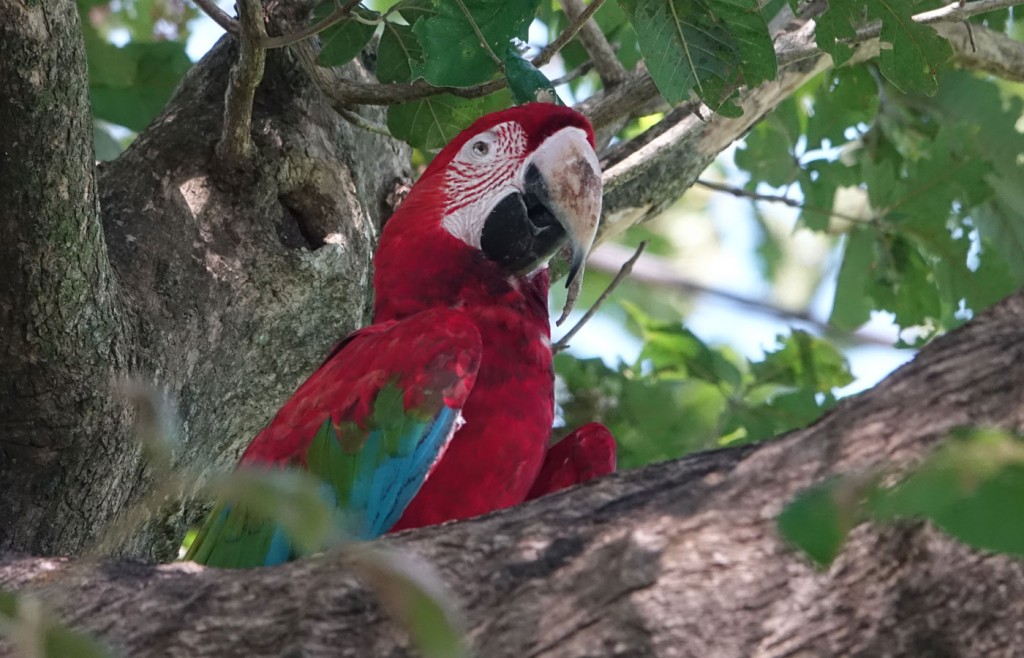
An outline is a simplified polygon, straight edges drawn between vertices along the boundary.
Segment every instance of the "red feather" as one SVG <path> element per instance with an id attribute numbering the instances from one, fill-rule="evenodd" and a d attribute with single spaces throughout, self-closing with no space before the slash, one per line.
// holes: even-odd
<path id="1" fill-rule="evenodd" d="M 242 460 L 284 463 L 301 454 L 328 414 L 336 419 L 346 414 L 358 424 L 366 417 L 372 397 L 400 362 L 405 368 L 411 360 L 426 372 L 438 372 L 430 347 L 421 337 L 431 329 L 416 319 L 435 313 L 465 340 L 480 346 L 476 384 L 464 374 L 474 366 L 470 349 L 453 368 L 464 375 L 453 379 L 443 395 L 453 397 L 452 408 L 461 407 L 465 424 L 455 434 L 444 453 L 394 529 L 409 528 L 477 515 L 523 502 L 534 485 L 545 456 L 553 418 L 554 382 L 547 301 L 549 277 L 546 268 L 529 275 L 512 276 L 480 251 L 448 233 L 441 225 L 447 204 L 444 170 L 467 141 L 482 131 L 506 121 L 518 121 L 527 135 L 528 154 L 550 135 L 567 126 L 582 128 L 593 146 L 593 132 L 587 119 L 572 109 L 545 104 L 529 104 L 485 116 L 455 138 L 435 157 L 401 206 L 385 225 L 375 263 L 375 324 L 347 338 L 287 402 L 269 426 L 256 437 Z M 565 460 L 559 456 L 575 442 L 551 450 L 556 475 L 544 476 L 554 486 L 614 468 L 614 458 L 595 461 L 594 470 L 580 469 L 576 446 Z M 402 386 L 409 394 L 421 387 L 415 371 L 403 370 Z M 593 445 L 606 449 L 605 438 L 579 442 L 584 453 Z M 395 353 L 394 363 L 389 365 L 382 353 Z"/>
<path id="2" fill-rule="evenodd" d="M 616 465 L 616 448 L 613 436 L 604 426 L 598 423 L 590 423 L 579 428 L 552 446 L 547 452 L 540 472 L 527 497 L 528 501 L 614 472 Z"/>

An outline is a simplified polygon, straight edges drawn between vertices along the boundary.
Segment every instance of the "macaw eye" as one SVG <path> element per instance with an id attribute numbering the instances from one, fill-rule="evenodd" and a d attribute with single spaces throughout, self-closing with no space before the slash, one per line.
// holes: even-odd
<path id="1" fill-rule="evenodd" d="M 481 140 L 482 141 L 477 141 L 473 144 L 472 149 L 475 155 L 482 157 L 487 155 L 489 153 L 490 147 L 488 143 Z"/>

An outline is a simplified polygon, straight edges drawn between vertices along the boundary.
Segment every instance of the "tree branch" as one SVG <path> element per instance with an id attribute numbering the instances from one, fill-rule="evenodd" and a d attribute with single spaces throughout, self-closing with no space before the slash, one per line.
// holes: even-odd
<path id="1" fill-rule="evenodd" d="M 332 76 L 312 69 L 307 65 L 310 74 L 335 107 L 351 108 L 356 105 L 389 105 L 413 101 L 444 93 L 451 94 L 463 98 L 478 98 L 502 89 L 507 85 L 503 76 L 472 87 L 436 87 L 422 80 L 406 83 L 392 83 L 384 84 L 360 82 Z M 582 14 L 532 60 L 532 64 L 538 68 L 547 63 L 567 43 L 602 4 L 604 0 L 594 0 Z M 311 58 L 312 66 L 318 67 L 315 55 Z M 302 46 L 301 41 L 294 46 Z M 308 53 L 304 58 L 309 59 Z"/>
<path id="2" fill-rule="evenodd" d="M 555 40 L 550 43 L 532 60 L 532 64 L 539 69 L 550 61 L 587 23 L 600 8 L 605 0 L 593 0 L 581 13 L 575 17 L 566 29 L 561 32 Z"/>
<path id="3" fill-rule="evenodd" d="M 759 445 L 712 451 L 612 476 L 484 518 L 403 533 L 378 543 L 401 546 L 433 562 L 466 611 L 469 640 L 478 655 L 490 658 L 574 658 L 599 655 L 700 657 L 825 655 L 952 656 L 1013 655 L 1024 643 L 1019 592 L 1024 591 L 1024 565 L 1017 559 L 970 550 L 921 523 L 856 528 L 837 562 L 827 571 L 815 569 L 777 536 L 775 516 L 800 491 L 833 475 L 884 467 L 895 473 L 917 462 L 958 425 L 974 425 L 1024 431 L 1024 295 L 1020 293 L 932 344 L 874 389 L 847 400 L 813 426 Z M 413 656 L 417 653 L 355 577 L 358 571 L 343 551 L 274 568 L 234 571 L 179 564 L 154 567 L 131 563 L 73 563 L 65 559 L 6 557 L 0 561 L 0 586 L 37 594 L 75 628 L 95 633 L 123 655 L 206 656 L 240 655 Z"/>
<path id="4" fill-rule="evenodd" d="M 292 45 L 316 35 L 325 30 L 346 19 L 354 8 L 358 6 L 362 0 L 347 0 L 344 4 L 339 5 L 332 13 L 317 23 L 290 34 L 272 37 L 265 37 L 260 44 L 264 49 L 272 49 Z"/>
<path id="5" fill-rule="evenodd" d="M 266 37 L 263 9 L 259 0 L 239 0 L 240 32 L 238 40 L 238 59 L 232 67 L 226 92 L 222 135 L 217 147 L 217 154 L 221 162 L 233 168 L 244 167 L 254 155 L 254 147 L 251 136 L 252 109 L 256 90 L 264 74 L 266 51 L 260 44 Z"/>
<path id="6" fill-rule="evenodd" d="M 213 0 L 195 0 L 196 5 L 217 24 L 230 34 L 237 36 L 239 32 L 239 26 L 237 21 L 222 11 Z"/>
<path id="7" fill-rule="evenodd" d="M 960 23 L 940 23 L 933 26 L 941 35 L 949 40 L 954 49 L 953 62 L 964 68 L 989 74 L 1009 81 L 1024 82 L 1024 42 L 1009 37 L 999 32 L 978 25 L 962 22 Z"/>
<path id="8" fill-rule="evenodd" d="M 698 179 L 694 184 L 716 191 L 726 193 L 739 198 L 744 198 L 754 201 L 763 201 L 771 203 L 779 203 L 795 209 L 806 210 L 821 213 L 848 222 L 867 225 L 881 228 L 878 218 L 874 217 L 866 218 L 847 214 L 828 209 L 818 208 L 785 196 L 770 194 L 764 194 L 738 187 L 727 185 L 704 179 Z"/>
<path id="9" fill-rule="evenodd" d="M 582 23 L 579 34 L 580 41 L 587 52 L 605 88 L 611 88 L 622 82 L 628 74 L 618 59 L 614 50 L 595 20 L 591 18 Z M 563 8 L 570 19 L 575 21 L 585 10 L 581 0 L 562 0 Z"/>
<path id="10" fill-rule="evenodd" d="M 114 465 L 126 449 L 119 434 L 129 427 L 127 408 L 110 395 L 110 374 L 137 361 L 133 348 L 137 324 L 107 255 L 108 235 L 101 218 L 97 185 L 86 55 L 76 3 L 0 2 L 0 76 L 4 89 L 0 104 L 0 315 L 0 497 L 0 547 L 19 550 L 52 551 L 87 540 L 97 530 L 90 520 L 123 503 L 127 492 L 102 486 L 105 481 L 90 460 L 98 454 Z M 80 496 L 86 490 L 97 492 L 95 496 Z"/>

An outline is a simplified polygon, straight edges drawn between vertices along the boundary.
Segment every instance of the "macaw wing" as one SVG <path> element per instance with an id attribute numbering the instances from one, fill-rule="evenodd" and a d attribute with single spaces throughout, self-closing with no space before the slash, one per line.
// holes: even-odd
<path id="1" fill-rule="evenodd" d="M 289 399 L 268 426 L 256 436 L 242 457 L 241 466 L 260 465 L 301 466 L 321 479 L 321 497 L 341 512 L 347 533 L 362 540 L 382 535 L 395 523 L 423 483 L 458 426 L 460 412 L 475 380 L 481 353 L 481 339 L 476 326 L 459 311 L 444 309 L 421 312 L 407 319 L 371 326 L 348 337 Z M 288 561 L 297 550 L 282 528 L 253 514 L 242 505 L 224 504 L 215 508 L 185 558 L 216 566 L 257 566 Z"/>

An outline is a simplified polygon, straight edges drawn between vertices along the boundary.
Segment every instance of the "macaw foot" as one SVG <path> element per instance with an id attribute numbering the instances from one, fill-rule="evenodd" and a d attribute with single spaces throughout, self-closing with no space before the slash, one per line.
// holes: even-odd
<path id="1" fill-rule="evenodd" d="M 531 500 L 613 472 L 616 466 L 616 448 L 614 438 L 606 427 L 598 423 L 590 423 L 579 428 L 562 439 L 548 449 L 540 471 L 526 499 Z"/>

